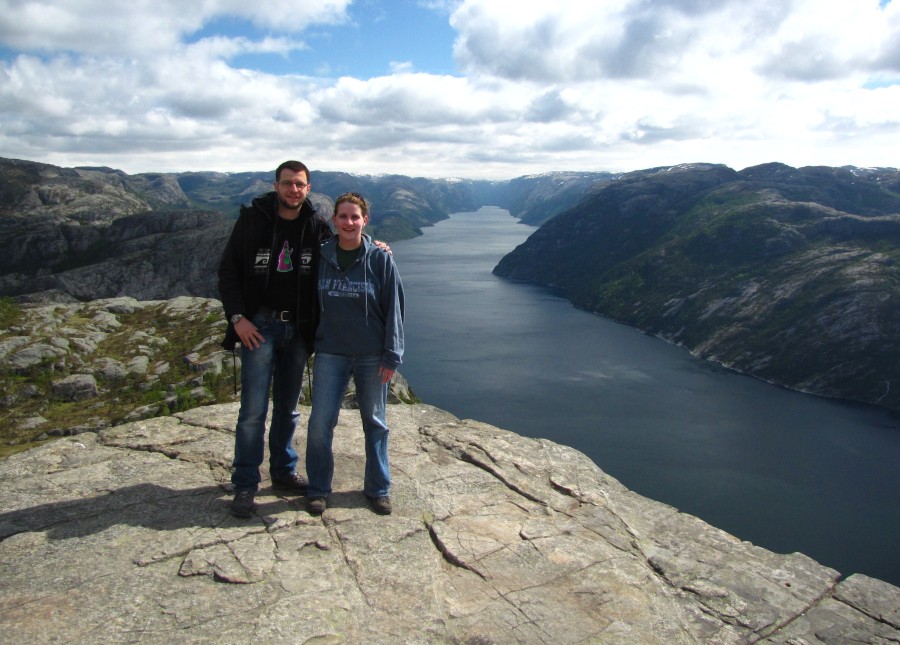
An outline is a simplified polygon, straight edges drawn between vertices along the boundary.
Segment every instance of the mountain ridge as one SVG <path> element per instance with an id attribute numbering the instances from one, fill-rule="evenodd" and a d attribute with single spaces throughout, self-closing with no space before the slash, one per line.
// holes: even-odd
<path id="1" fill-rule="evenodd" d="M 239 172 L 146 173 L 134 175 L 103 167 L 63 168 L 37 162 L 0 158 L 0 296 L 21 296 L 43 292 L 64 293 L 83 301 L 129 295 L 143 300 L 172 298 L 182 295 L 218 297 L 214 272 L 207 263 L 221 254 L 240 204 L 249 204 L 254 196 L 271 190 L 274 172 Z M 429 179 L 387 174 L 374 176 L 312 170 L 311 181 L 314 190 L 308 197 L 324 220 L 332 210 L 334 198 L 350 189 L 364 194 L 373 206 L 369 232 L 387 242 L 418 236 L 427 227 L 458 211 L 474 210 L 483 203 L 508 203 L 511 199 L 507 182 Z M 567 173 L 565 205 L 573 201 L 572 182 L 580 186 L 590 174 Z M 522 209 L 552 202 L 555 194 L 541 186 L 541 197 L 522 205 Z M 515 193 L 528 193 L 527 182 L 518 186 Z M 542 177 L 534 178 L 534 185 L 546 183 Z"/>
<path id="2" fill-rule="evenodd" d="M 488 204 L 508 208 L 513 216 L 542 226 L 494 269 L 498 275 L 538 283 L 561 291 L 578 307 L 612 318 L 685 347 L 698 356 L 771 382 L 809 393 L 900 409 L 898 332 L 900 321 L 897 263 L 900 258 L 900 173 L 895 169 L 813 167 L 795 168 L 774 162 L 737 171 L 720 164 L 692 163 L 620 173 L 551 172 L 504 181 L 427 179 L 401 176 L 311 172 L 316 190 L 309 198 L 323 214 L 330 211 L 333 197 L 347 190 L 363 191 L 373 202 L 374 233 L 387 241 L 415 236 L 453 212 Z M 133 176 L 111 169 L 66 169 L 35 162 L 0 160 L 0 294 L 37 302 L 72 299 L 84 301 L 125 296 L 151 301 L 181 296 L 218 297 L 214 269 L 232 224 L 233 208 L 271 187 L 271 173 L 148 173 Z"/>
<path id="3" fill-rule="evenodd" d="M 638 328 L 685 347 L 698 356 L 792 389 L 900 409 L 900 391 L 898 387 L 900 356 L 900 272 L 900 174 L 897 170 L 869 171 L 828 168 L 793 169 L 778 163 L 737 172 L 722 165 L 695 164 L 627 173 L 548 222 L 496 265 L 495 274 L 556 288 L 579 307 Z"/>

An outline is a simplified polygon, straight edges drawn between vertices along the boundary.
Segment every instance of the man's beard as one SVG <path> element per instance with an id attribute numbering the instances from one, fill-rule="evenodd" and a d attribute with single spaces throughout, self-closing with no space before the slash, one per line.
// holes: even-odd
<path id="1" fill-rule="evenodd" d="M 280 195 L 278 195 L 278 200 L 280 205 L 286 209 L 291 210 L 299 210 L 302 205 L 303 200 L 302 196 L 297 198 L 298 202 L 295 206 L 289 203 Z"/>

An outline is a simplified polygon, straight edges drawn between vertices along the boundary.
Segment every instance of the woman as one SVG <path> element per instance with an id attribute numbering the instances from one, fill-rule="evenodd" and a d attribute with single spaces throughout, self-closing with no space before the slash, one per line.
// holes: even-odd
<path id="1" fill-rule="evenodd" d="M 337 198 L 332 219 L 337 236 L 322 244 L 318 275 L 318 291 L 320 318 L 315 338 L 312 405 L 308 426 L 306 462 L 308 479 L 307 510 L 315 516 L 325 511 L 331 490 L 334 466 L 332 447 L 333 433 L 349 379 L 353 375 L 365 439 L 366 457 L 364 492 L 375 512 L 387 515 L 392 509 L 389 495 L 388 428 L 385 419 L 387 392 L 392 376 L 401 363 L 404 345 L 402 320 L 404 303 L 402 284 L 391 255 L 375 246 L 362 232 L 369 220 L 368 206 L 362 196 L 356 193 L 346 193 Z"/>

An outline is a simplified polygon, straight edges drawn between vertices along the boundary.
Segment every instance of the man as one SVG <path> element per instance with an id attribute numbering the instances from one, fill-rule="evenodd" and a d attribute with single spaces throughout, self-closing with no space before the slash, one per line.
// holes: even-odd
<path id="1" fill-rule="evenodd" d="M 273 405 L 269 431 L 270 475 L 273 488 L 305 495 L 308 481 L 296 471 L 298 456 L 292 444 L 299 416 L 296 410 L 301 390 L 303 371 L 311 351 L 317 320 L 315 281 L 321 242 L 333 236 L 330 229 L 307 200 L 311 188 L 308 168 L 298 161 L 286 161 L 276 168 L 274 190 L 255 198 L 249 207 L 243 206 L 222 256 L 218 271 L 220 296 L 229 322 L 223 347 L 233 350 L 237 342 L 241 343 L 241 402 L 236 431 L 232 478 L 234 493 L 230 511 L 237 517 L 250 517 L 254 508 L 254 499 L 261 479 L 259 469 L 263 461 L 265 429 L 270 385 Z"/>

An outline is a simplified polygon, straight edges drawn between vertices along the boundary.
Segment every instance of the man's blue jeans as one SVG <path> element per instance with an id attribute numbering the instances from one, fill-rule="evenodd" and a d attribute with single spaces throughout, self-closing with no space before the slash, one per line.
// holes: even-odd
<path id="1" fill-rule="evenodd" d="M 298 456 L 292 444 L 299 416 L 297 408 L 302 385 L 303 372 L 308 356 L 305 340 L 296 334 L 293 323 L 270 319 L 258 314 L 251 320 L 266 340 L 257 349 L 241 348 L 241 405 L 236 428 L 235 447 L 232 476 L 234 490 L 256 490 L 261 479 L 259 470 L 264 458 L 265 426 L 271 385 L 273 407 L 269 434 L 270 476 L 287 476 L 295 471 Z"/>
<path id="2" fill-rule="evenodd" d="M 365 439 L 366 460 L 363 493 L 372 498 L 388 496 L 390 484 L 388 457 L 388 429 L 385 419 L 388 384 L 383 383 L 378 371 L 381 364 L 381 356 L 351 356 L 317 353 L 314 362 L 312 404 L 308 427 L 306 466 L 309 483 L 308 497 L 327 497 L 332 491 L 334 461 L 332 449 L 333 433 L 350 377 L 354 380 Z"/>

